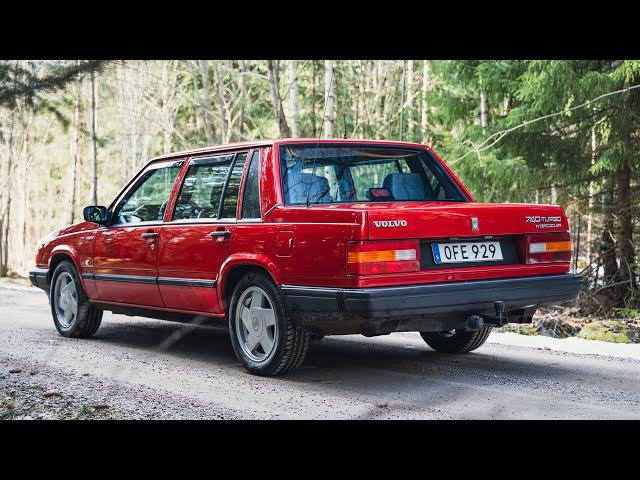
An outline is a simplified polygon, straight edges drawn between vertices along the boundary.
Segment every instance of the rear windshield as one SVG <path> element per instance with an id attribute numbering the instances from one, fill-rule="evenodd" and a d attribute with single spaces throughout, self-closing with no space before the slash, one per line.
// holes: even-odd
<path id="1" fill-rule="evenodd" d="M 279 152 L 283 192 L 285 204 L 289 205 L 362 202 L 418 201 L 468 201 L 440 164 L 425 150 L 367 146 L 334 146 L 305 144 L 303 145 L 282 145 Z"/>

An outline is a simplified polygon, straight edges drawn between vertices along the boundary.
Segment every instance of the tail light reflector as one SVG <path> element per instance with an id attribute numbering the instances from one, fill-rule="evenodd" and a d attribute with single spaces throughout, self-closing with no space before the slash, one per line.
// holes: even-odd
<path id="1" fill-rule="evenodd" d="M 348 242 L 347 247 L 347 273 L 354 275 L 361 275 L 393 273 L 416 271 L 420 270 L 420 249 L 418 240 L 409 240 L 405 241 L 376 241 Z"/>
<path id="2" fill-rule="evenodd" d="M 534 234 L 529 234 L 525 236 L 525 249 L 526 263 L 531 264 L 561 262 L 570 262 L 572 254 L 572 245 L 569 232 L 558 232 L 556 233 Z"/>

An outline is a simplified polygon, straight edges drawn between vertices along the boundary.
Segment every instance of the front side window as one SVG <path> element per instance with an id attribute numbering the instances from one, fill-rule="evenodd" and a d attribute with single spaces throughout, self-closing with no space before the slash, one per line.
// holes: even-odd
<path id="1" fill-rule="evenodd" d="M 251 162 L 248 170 L 243 194 L 242 209 L 242 214 L 241 218 L 248 219 L 257 219 L 261 218 L 259 188 L 259 151 L 255 151 L 252 156 Z"/>
<path id="2" fill-rule="evenodd" d="M 114 214 L 115 224 L 124 224 L 155 221 L 162 221 L 168 200 L 176 178 L 183 162 L 179 161 L 165 166 L 153 167 L 142 174 L 136 183 L 128 192 L 116 208 Z"/>
<path id="3" fill-rule="evenodd" d="M 441 165 L 426 150 L 379 146 L 340 146 L 304 144 L 300 145 L 284 145 L 280 147 L 280 162 L 284 203 L 290 205 L 333 203 L 410 201 L 463 201 L 467 200 Z"/>

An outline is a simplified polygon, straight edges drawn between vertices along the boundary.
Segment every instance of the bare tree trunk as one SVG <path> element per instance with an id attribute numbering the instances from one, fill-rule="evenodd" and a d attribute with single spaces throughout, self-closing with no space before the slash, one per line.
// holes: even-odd
<path id="1" fill-rule="evenodd" d="M 285 117 L 279 90 L 278 81 L 278 65 L 272 60 L 267 60 L 268 72 L 269 86 L 272 103 L 275 110 L 279 133 L 279 137 L 281 138 L 290 136 L 290 131 Z"/>
<path id="2" fill-rule="evenodd" d="M 0 190 L 0 277 L 8 275 L 8 253 L 9 235 L 10 231 L 9 227 L 11 207 L 12 171 L 15 154 L 15 139 L 16 117 L 19 112 L 19 106 L 16 101 L 15 107 L 9 113 L 9 135 L 7 140 L 8 152 L 8 157 L 5 163 L 0 180 L 4 180 Z M 16 60 L 16 68 L 18 63 Z"/>
<path id="3" fill-rule="evenodd" d="M 592 237 L 593 223 L 593 213 L 595 189 L 594 183 L 591 179 L 589 183 L 588 194 L 589 192 L 588 205 L 587 230 L 587 250 L 586 255 L 588 264 L 591 264 L 592 260 L 592 245 L 593 241 Z M 596 139 L 595 128 L 592 128 L 591 135 L 591 142 L 592 152 L 591 165 L 595 165 L 596 155 L 596 146 L 597 148 Z"/>
<path id="4" fill-rule="evenodd" d="M 632 287 L 631 283 L 633 280 L 632 267 L 635 262 L 635 255 L 633 243 L 633 221 L 631 213 L 631 169 L 628 160 L 625 158 L 619 167 L 617 175 L 618 191 L 618 206 L 617 204 L 619 224 L 618 244 L 620 252 L 620 271 L 618 277 L 620 282 L 631 282 L 622 286 L 621 293 L 626 294 Z"/>
<path id="5" fill-rule="evenodd" d="M 215 69 L 217 88 L 218 92 L 217 99 L 220 127 L 220 143 L 224 144 L 228 142 L 228 131 L 226 118 L 227 110 L 225 98 L 225 92 L 224 75 L 222 69 L 222 61 L 217 61 L 216 64 Z"/>
<path id="6" fill-rule="evenodd" d="M 502 116 L 507 116 L 511 109 L 511 98 L 512 97 L 508 96 L 504 98 L 504 99 L 502 107 L 502 113 L 501 111 Z"/>
<path id="7" fill-rule="evenodd" d="M 415 114 L 416 110 L 414 107 L 414 99 L 409 106 L 408 111 L 407 137 L 409 141 L 415 141 Z M 408 98 L 412 98 L 414 90 L 414 60 L 409 60 L 407 64 L 407 86 Z"/>
<path id="8" fill-rule="evenodd" d="M 550 203 L 554 205 L 556 205 L 558 202 L 557 195 L 557 191 L 555 183 L 553 183 L 551 184 L 550 193 Z"/>
<path id="9" fill-rule="evenodd" d="M 7 140 L 8 154 L 0 179 L 6 179 L 0 190 L 0 277 L 6 276 L 9 269 L 9 222 L 11 218 L 11 190 L 13 177 L 12 172 L 15 155 L 16 117 L 20 111 L 20 106 L 16 100 L 14 108 L 9 113 L 9 136 Z M 14 65 L 17 67 L 19 63 L 17 60 Z"/>
<path id="10" fill-rule="evenodd" d="M 246 78 L 248 69 L 246 60 L 241 60 L 241 68 L 240 89 L 241 99 L 239 119 L 239 126 L 238 130 L 242 140 L 244 139 L 245 113 L 247 98 Z"/>
<path id="11" fill-rule="evenodd" d="M 335 89 L 334 74 L 334 68 L 333 61 L 327 60 L 325 63 L 325 76 L 324 99 L 323 137 L 330 138 L 333 134 L 334 110 Z"/>
<path id="12" fill-rule="evenodd" d="M 300 137 L 299 124 L 299 100 L 297 64 L 295 60 L 293 60 L 288 62 L 289 71 L 290 89 L 291 126 L 291 133 L 292 137 L 296 138 Z"/>
<path id="13" fill-rule="evenodd" d="M 574 272 L 577 272 L 578 266 L 578 262 L 580 254 L 581 241 L 581 217 L 578 202 L 576 202 L 575 212 L 574 219 L 574 230 L 575 234 L 574 241 L 574 245 L 573 268 Z M 579 198 L 581 189 L 578 185 L 578 196 Z"/>
<path id="14" fill-rule="evenodd" d="M 486 92 L 487 91 L 481 90 L 480 95 L 480 117 L 482 130 L 483 134 L 485 134 L 489 124 L 489 116 L 488 111 L 489 109 L 488 104 L 488 100 Z"/>
<path id="15" fill-rule="evenodd" d="M 365 75 L 366 61 L 362 60 L 358 62 L 360 66 L 358 76 L 356 97 L 355 118 L 353 132 L 353 136 L 361 138 L 364 138 L 365 134 L 362 125 L 365 120 L 365 79 L 366 81 Z"/>
<path id="16" fill-rule="evenodd" d="M 403 78 L 401 83 L 402 87 L 400 99 L 400 116 L 399 137 L 400 140 L 404 140 L 404 119 L 405 107 L 404 107 L 406 91 L 406 85 L 407 81 L 406 76 L 406 61 L 401 65 L 403 65 L 401 77 Z"/>
<path id="17" fill-rule="evenodd" d="M 316 65 L 315 61 L 312 61 L 312 83 L 311 106 L 311 110 L 312 132 L 312 136 L 315 137 L 317 136 L 316 115 L 316 96 L 317 82 Z"/>
<path id="18" fill-rule="evenodd" d="M 81 76 L 79 75 L 76 79 L 76 100 L 74 116 L 73 133 L 73 137 L 71 147 L 72 156 L 71 183 L 71 199 L 68 223 L 72 225 L 75 221 L 75 216 L 77 197 L 77 181 L 79 165 L 79 143 L 81 126 L 80 128 L 80 117 L 82 90 Z M 79 60 L 75 63 L 79 64 Z"/>
<path id="19" fill-rule="evenodd" d="M 91 197 L 91 202 L 94 206 L 98 204 L 97 181 L 97 137 L 98 133 L 97 114 L 97 84 L 96 73 L 92 70 L 90 75 L 91 81 L 91 99 L 92 121 L 92 174 Z"/>
<path id="20" fill-rule="evenodd" d="M 421 103 L 421 140 L 426 143 L 427 142 L 428 114 L 428 109 L 427 96 L 429 88 L 429 83 L 430 79 L 429 74 L 429 62 L 425 60 L 423 64 L 422 80 Z"/>
<path id="21" fill-rule="evenodd" d="M 606 283 L 611 284 L 618 269 L 614 237 L 613 238 L 614 222 L 613 187 L 613 183 L 609 177 L 605 175 L 603 183 L 603 195 L 602 199 L 603 215 L 603 230 L 601 236 L 601 243 L 600 252 L 602 256 L 603 268 L 604 272 L 603 277 Z"/>
<path id="22" fill-rule="evenodd" d="M 209 144 L 214 144 L 213 115 L 211 109 L 211 98 L 209 88 L 209 61 L 200 60 L 198 63 L 203 89 L 203 96 L 201 100 L 201 104 L 204 114 L 202 118 L 206 142 Z"/>
<path id="23" fill-rule="evenodd" d="M 379 125 L 386 126 L 386 131 L 384 135 L 390 138 L 392 133 L 392 122 L 388 121 L 393 107 L 392 102 L 395 91 L 395 84 L 392 78 L 392 74 L 389 61 L 383 61 L 382 64 L 383 79 L 382 84 L 382 98 L 383 102 L 382 113 L 382 118 Z"/>
<path id="24" fill-rule="evenodd" d="M 31 217 L 28 212 L 30 185 L 30 177 L 28 173 L 30 170 L 30 165 L 32 158 L 32 143 L 31 128 L 29 124 L 33 119 L 34 115 L 32 111 L 29 116 L 29 123 L 26 125 L 24 137 L 24 146 L 23 144 L 24 156 L 20 176 L 24 180 L 21 186 L 23 193 L 22 197 L 21 214 L 20 216 L 22 224 L 20 239 L 20 251 L 17 256 L 17 267 L 16 271 L 23 272 L 28 268 L 25 262 L 25 253 L 27 250 L 27 219 Z"/>
<path id="25" fill-rule="evenodd" d="M 162 146 L 164 155 L 170 153 L 172 148 L 172 132 L 174 128 L 174 117 L 171 105 L 173 94 L 172 90 L 175 90 L 175 74 L 176 66 L 174 61 L 167 61 L 162 63 L 160 93 L 162 125 L 162 135 L 163 141 Z"/>

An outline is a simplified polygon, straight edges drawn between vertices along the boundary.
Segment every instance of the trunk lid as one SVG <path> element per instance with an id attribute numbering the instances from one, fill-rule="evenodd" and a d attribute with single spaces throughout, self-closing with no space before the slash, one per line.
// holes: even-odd
<path id="1" fill-rule="evenodd" d="M 360 204 L 357 208 L 366 212 L 366 238 L 372 240 L 397 239 L 432 239 L 520 235 L 526 233 L 560 232 L 568 230 L 568 223 L 562 207 L 554 205 L 520 204 L 499 204 L 468 202 L 443 202 L 433 203 L 395 202 L 394 203 Z"/>

